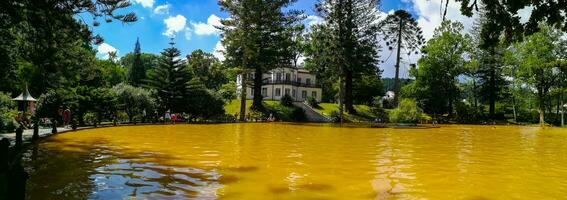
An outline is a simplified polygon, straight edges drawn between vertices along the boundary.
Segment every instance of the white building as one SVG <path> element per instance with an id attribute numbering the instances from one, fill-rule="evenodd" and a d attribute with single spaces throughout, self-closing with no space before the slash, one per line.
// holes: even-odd
<path id="1" fill-rule="evenodd" d="M 280 100 L 286 93 L 295 101 L 305 101 L 309 97 L 314 97 L 319 102 L 321 101 L 322 91 L 321 87 L 317 84 L 315 75 L 304 69 L 290 68 L 287 67 L 283 68 L 274 69 L 267 73 L 263 74 L 262 96 L 263 96 L 265 100 Z M 241 75 L 237 75 L 237 94 L 239 98 L 242 88 L 241 80 Z M 246 93 L 246 99 L 253 99 L 253 90 L 248 83 Z M 248 74 L 247 83 L 252 82 L 254 77 L 253 73 Z"/>

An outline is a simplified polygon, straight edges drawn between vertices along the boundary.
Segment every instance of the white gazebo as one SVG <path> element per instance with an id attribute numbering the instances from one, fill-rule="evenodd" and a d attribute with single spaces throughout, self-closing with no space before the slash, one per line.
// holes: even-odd
<path id="1" fill-rule="evenodd" d="M 29 92 L 27 84 L 26 85 L 24 91 L 18 96 L 12 99 L 12 100 L 20 102 L 23 102 L 20 104 L 23 104 L 23 110 L 24 112 L 29 111 L 33 113 L 35 112 L 35 102 L 37 101 L 34 97 L 33 98 Z"/>

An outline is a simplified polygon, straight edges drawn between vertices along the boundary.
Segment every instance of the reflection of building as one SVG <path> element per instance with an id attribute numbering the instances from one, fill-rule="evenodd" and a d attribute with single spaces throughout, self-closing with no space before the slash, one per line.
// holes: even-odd
<path id="1" fill-rule="evenodd" d="M 290 68 L 286 67 L 284 68 L 280 68 L 274 69 L 267 73 L 263 74 L 263 79 L 262 94 L 266 100 L 280 100 L 284 95 L 288 94 L 295 101 L 305 101 L 308 97 L 312 97 L 321 102 L 322 89 L 317 84 L 315 75 L 304 69 Z M 254 76 L 254 74 L 252 73 L 248 75 L 247 81 L 248 85 L 246 92 L 247 99 L 253 99 L 253 91 L 250 86 Z M 237 77 L 237 94 L 240 98 L 241 84 L 241 78 L 239 74 Z"/>

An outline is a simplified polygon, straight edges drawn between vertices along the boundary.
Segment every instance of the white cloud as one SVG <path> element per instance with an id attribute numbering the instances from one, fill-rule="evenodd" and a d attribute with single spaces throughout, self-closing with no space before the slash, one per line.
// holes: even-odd
<path id="1" fill-rule="evenodd" d="M 176 33 L 177 33 L 185 29 L 186 25 L 186 19 L 185 17 L 181 15 L 174 16 L 176 17 L 171 16 L 165 19 L 164 22 L 166 26 L 166 31 L 162 34 L 169 37 L 174 37 Z"/>
<path id="2" fill-rule="evenodd" d="M 221 18 L 213 14 L 208 17 L 207 22 L 208 23 L 198 22 L 197 23 L 191 22 L 195 34 L 200 35 L 216 35 L 220 34 L 220 30 L 215 27 L 220 27 L 222 26 L 221 22 Z"/>
<path id="3" fill-rule="evenodd" d="M 223 46 L 221 41 L 218 41 L 216 44 L 212 54 L 217 58 L 222 61 L 226 60 L 225 59 L 224 53 L 225 49 L 225 47 Z"/>
<path id="4" fill-rule="evenodd" d="M 169 14 L 170 4 L 162 4 L 164 5 L 160 5 L 156 7 L 153 11 L 154 14 Z"/>
<path id="5" fill-rule="evenodd" d="M 441 4 L 440 0 L 412 0 L 413 4 L 413 8 L 419 17 L 417 20 L 419 25 L 423 30 L 424 36 L 426 39 L 430 39 L 433 35 L 434 30 L 441 25 L 442 19 Z M 470 31 L 473 25 L 476 15 L 469 17 L 462 15 L 460 10 L 461 4 L 454 1 L 450 1 L 448 6 L 447 11 L 446 19 L 460 22 L 465 26 L 463 31 L 468 32 Z M 443 1 L 443 8 L 445 6 Z"/>
<path id="6" fill-rule="evenodd" d="M 435 29 L 440 26 L 442 21 L 441 2 L 440 0 L 406 0 L 412 4 L 413 12 L 417 14 L 417 19 L 418 25 L 423 31 L 423 35 L 427 41 L 432 38 Z M 470 18 L 461 14 L 460 9 L 460 4 L 453 1 L 450 1 L 447 11 L 446 19 L 461 22 L 464 26 L 463 32 L 469 32 L 473 25 L 474 19 L 476 15 Z M 391 50 L 390 51 L 383 41 L 382 44 L 383 50 L 380 54 L 381 58 L 385 62 L 380 64 L 380 68 L 384 70 L 383 77 L 394 77 L 395 73 L 396 49 Z M 409 78 L 409 72 L 410 64 L 416 64 L 422 55 L 411 52 L 410 56 L 406 50 L 402 49 L 400 69 L 400 77 L 405 78 Z M 390 10 L 387 14 L 392 14 L 395 10 Z"/>
<path id="7" fill-rule="evenodd" d="M 520 18 L 520 23 L 527 23 L 529 20 L 531 16 L 533 9 L 534 9 L 533 6 L 529 6 L 522 9 L 518 10 L 517 16 L 521 17 Z"/>
<path id="8" fill-rule="evenodd" d="M 306 17 L 305 22 L 307 23 L 308 27 L 312 27 L 310 26 L 315 25 L 323 23 L 324 19 L 321 17 L 314 15 L 310 15 Z"/>
<path id="9" fill-rule="evenodd" d="M 118 54 L 118 50 L 112 46 L 106 43 L 101 43 L 103 44 L 98 45 L 97 50 L 100 55 L 104 55 L 103 56 L 104 59 L 108 59 L 108 53 L 113 52 L 117 52 Z"/>
<path id="10" fill-rule="evenodd" d="M 186 40 L 190 40 L 192 37 L 192 32 L 191 28 L 187 27 L 185 29 L 185 36 Z"/>
<path id="11" fill-rule="evenodd" d="M 148 8 L 152 8 L 155 1 L 153 0 L 133 0 L 134 2 L 142 5 L 143 7 Z"/>

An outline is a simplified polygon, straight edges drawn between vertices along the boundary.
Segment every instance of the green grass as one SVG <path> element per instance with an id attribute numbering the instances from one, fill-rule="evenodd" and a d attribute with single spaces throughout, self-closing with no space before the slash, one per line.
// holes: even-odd
<path id="1" fill-rule="evenodd" d="M 271 113 L 277 118 L 284 121 L 293 121 L 292 118 L 292 114 L 294 107 L 290 107 L 282 106 L 279 101 L 268 100 L 264 100 L 264 107 L 265 107 L 267 111 L 266 115 L 270 115 L 268 114 Z M 225 113 L 231 115 L 237 115 L 240 111 L 240 100 L 236 99 L 235 99 L 225 105 Z M 246 114 L 250 113 L 250 108 L 252 104 L 252 100 L 247 100 L 246 103 Z"/>
<path id="2" fill-rule="evenodd" d="M 359 122 L 373 120 L 374 116 L 370 111 L 370 107 L 366 105 L 354 105 L 355 109 L 356 109 L 357 113 L 356 115 L 351 115 L 345 112 L 344 114 L 344 118 L 348 121 L 355 122 Z M 320 108 L 315 108 L 316 111 L 323 115 L 329 118 L 332 112 L 337 111 L 338 113 L 338 105 L 335 103 L 319 103 Z"/>
<path id="3" fill-rule="evenodd" d="M 230 102 L 224 105 L 225 112 L 226 114 L 233 115 L 238 114 L 240 111 L 240 101 L 239 99 L 235 99 Z M 250 111 L 250 107 L 252 104 L 252 100 L 247 100 L 246 103 L 246 113 L 249 113 Z"/>

